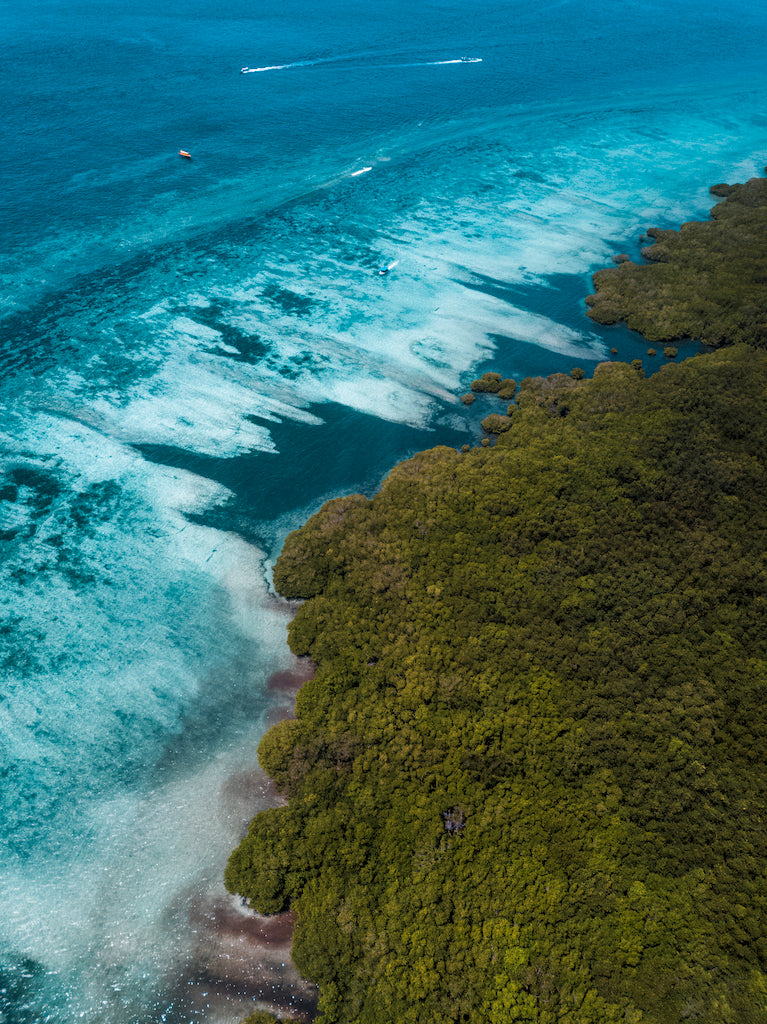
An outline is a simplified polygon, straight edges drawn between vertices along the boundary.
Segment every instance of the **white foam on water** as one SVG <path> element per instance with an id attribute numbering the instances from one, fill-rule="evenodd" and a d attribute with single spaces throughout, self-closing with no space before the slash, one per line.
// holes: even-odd
<path id="1" fill-rule="evenodd" d="M 205 971 L 205 949 L 210 943 L 204 931 L 205 903 L 225 896 L 221 879 L 228 854 L 240 838 L 246 821 L 275 800 L 255 762 L 255 749 L 263 728 L 257 727 L 237 750 L 223 750 L 201 771 L 174 779 L 142 794 L 124 794 L 85 807 L 81 842 L 72 844 L 55 859 L 37 856 L 0 874 L 0 903 L 9 910 L 2 924 L 2 939 L 46 965 L 48 997 L 66 992 L 66 1019 L 98 1020 L 104 1024 L 162 1020 L 170 998 L 161 991 L 164 980 Z M 253 780 L 239 797 L 237 809 L 229 808 L 225 796 L 228 780 L 239 773 Z M 235 989 L 225 1020 L 235 1022 L 243 1014 Z M 250 759 L 244 759 L 243 750 L 250 750 Z"/>
<path id="2" fill-rule="evenodd" d="M 158 752 L 165 736 L 180 733 L 189 707 L 197 701 L 211 673 L 220 673 L 239 647 L 270 661 L 282 657 L 285 623 L 282 608 L 268 593 L 262 566 L 263 553 L 237 537 L 189 521 L 183 513 L 202 511 L 228 495 L 225 489 L 181 470 L 149 465 L 135 453 L 75 422 L 38 414 L 14 435 L 4 437 L 4 466 L 11 472 L 33 473 L 29 486 L 18 488 L 17 503 L 27 501 L 36 526 L 35 535 L 20 537 L 4 564 L 3 603 L 20 630 L 19 642 L 25 652 L 8 673 L 0 715 L 4 720 L 6 744 L 12 746 L 16 761 L 27 765 L 38 779 L 47 810 L 54 814 L 60 788 L 81 783 L 87 793 L 100 785 L 79 775 L 103 771 L 105 786 L 119 781 L 121 755 L 132 772 L 141 771 L 141 742 Z M 53 495 L 41 515 L 34 503 L 35 479 L 51 483 Z M 58 777 L 68 763 L 72 778 Z"/>
<path id="3" fill-rule="evenodd" d="M 527 126 L 498 120 L 495 146 L 477 146 L 477 156 L 467 161 L 465 194 L 443 201 L 438 179 L 433 190 L 389 229 L 392 234 L 436 260 L 446 260 L 509 282 L 557 273 L 580 273 L 610 258 L 613 241 L 640 227 L 643 231 L 656 216 L 671 221 L 705 213 L 713 203 L 707 189 L 723 169 L 737 167 L 744 178 L 761 172 L 761 158 L 742 160 L 742 147 L 758 149 L 760 131 L 748 124 L 741 135 L 717 132 L 717 115 L 694 117 L 686 108 L 677 112 L 652 111 L 657 137 L 649 147 L 640 117 L 612 112 L 607 123 L 600 122 L 600 111 L 576 120 L 571 129 L 552 119 L 552 145 L 541 145 L 539 125 L 535 127 L 536 147 L 527 149 Z"/>
<path id="4" fill-rule="evenodd" d="M 248 290 L 239 285 L 231 291 L 217 284 L 215 296 L 241 312 L 227 314 L 225 323 L 241 332 L 269 340 L 269 356 L 256 365 L 228 357 L 236 347 L 220 345 L 221 333 L 158 306 L 142 316 L 158 340 L 158 368 L 146 381 L 140 380 L 115 402 L 101 392 L 92 397 L 86 415 L 104 431 L 123 440 L 172 444 L 221 457 L 244 451 L 274 451 L 274 445 L 266 427 L 252 421 L 279 422 L 286 418 L 314 426 L 321 420 L 306 409 L 307 404 L 334 401 L 399 422 L 426 426 L 432 407 L 430 397 L 450 398 L 447 388 L 457 385 L 457 368 L 448 376 L 412 353 L 413 332 L 398 344 L 396 336 L 358 327 L 341 330 L 348 309 L 332 310 L 334 283 L 323 281 L 330 309 L 318 322 L 310 324 L 289 315 L 276 315 L 260 297 L 257 281 Z M 88 380 L 74 381 L 70 375 L 65 391 L 88 391 Z M 152 358 L 151 349 L 144 349 L 147 362 Z"/>
<path id="5" fill-rule="evenodd" d="M 122 443 L 167 445 L 217 457 L 231 457 L 244 452 L 276 450 L 267 427 L 253 420 L 277 423 L 287 418 L 315 426 L 320 420 L 297 403 L 289 404 L 262 388 L 257 369 L 226 357 L 239 352 L 234 346 L 221 344 L 221 333 L 190 318 L 175 316 L 161 303 L 137 318 L 153 332 L 153 343 L 142 348 L 140 362 L 153 366 L 148 375 L 140 374 L 132 384 L 104 387 L 100 380 L 100 355 L 91 362 L 96 375 L 69 370 L 53 377 L 47 395 L 44 390 L 36 399 Z"/>
<path id="6" fill-rule="evenodd" d="M 79 480 L 82 487 L 116 479 L 148 497 L 153 513 L 159 510 L 172 526 L 180 528 L 188 525 L 181 514 L 203 510 L 228 498 L 229 492 L 221 485 L 178 468 L 166 467 L 149 467 L 137 453 L 122 443 L 79 419 L 44 411 L 20 413 L 17 409 L 5 408 L 3 418 L 13 425 L 13 430 L 0 433 L 0 445 L 5 459 L 25 459 L 31 451 L 41 463 L 63 467 L 65 473 Z M 142 502 L 138 500 L 131 511 L 140 525 L 142 513 Z"/>
<path id="7" fill-rule="evenodd" d="M 545 284 L 551 275 L 585 275 L 596 266 L 608 264 L 617 243 L 649 226 L 648 218 L 669 209 L 668 197 L 675 174 L 682 185 L 694 181 L 703 207 L 708 195 L 699 185 L 707 166 L 722 155 L 713 141 L 694 149 L 688 167 L 679 175 L 678 151 L 691 149 L 703 125 L 692 119 L 685 134 L 677 130 L 683 118 L 660 112 L 655 148 L 647 148 L 646 127 L 624 114 L 584 139 L 581 124 L 565 130 L 559 123 L 551 147 L 540 149 L 540 127 L 533 128 L 539 151 L 527 150 L 525 124 L 498 122 L 498 138 L 477 155 L 465 148 L 445 171 L 446 177 L 460 177 L 460 161 L 466 161 L 466 193 L 425 179 L 419 199 L 401 212 L 387 213 L 385 193 L 374 230 L 394 272 L 381 279 L 376 267 L 348 261 L 343 250 L 354 242 L 340 234 L 313 238 L 316 213 L 289 211 L 290 234 L 279 232 L 273 248 L 262 242 L 256 267 L 222 257 L 206 276 L 197 276 L 189 296 L 177 296 L 178 305 L 190 307 L 202 296 L 225 305 L 220 321 L 262 342 L 268 353 L 257 366 L 224 359 L 234 347 L 189 315 L 172 317 L 170 309 L 152 311 L 157 332 L 176 331 L 186 345 L 154 379 L 168 413 L 166 422 L 150 410 L 156 395 L 135 400 L 134 410 L 121 413 L 128 432 L 139 437 L 141 423 L 175 443 L 205 451 L 275 450 L 268 429 L 270 415 L 299 417 L 307 405 L 331 401 L 396 422 L 428 427 L 439 403 L 455 395 L 471 366 L 491 356 L 495 335 L 508 337 L 560 356 L 596 361 L 608 351 L 578 308 L 566 324 L 499 293 L 505 286 Z M 363 229 L 373 198 L 364 192 L 343 199 L 350 224 Z M 199 388 L 190 382 L 172 403 L 173 382 L 193 374 L 199 374 Z M 198 369 L 204 361 L 219 384 L 218 392 Z M 245 393 L 260 395 L 261 405 L 248 411 Z M 206 401 L 214 393 L 227 396 L 223 407 Z M 734 146 L 734 139 L 717 143 L 726 155 Z M 199 351 L 214 344 L 222 359 Z"/>
<path id="8" fill-rule="evenodd" d="M 607 354 L 607 347 L 601 339 L 594 337 L 590 339 L 580 332 L 575 331 L 546 317 L 535 315 L 524 309 L 514 309 L 507 312 L 505 333 L 517 340 L 544 348 L 549 351 L 577 358 L 585 358 L 591 360 L 604 358 Z"/>
<path id="9" fill-rule="evenodd" d="M 46 965 L 41 992 L 32 1003 L 42 1020 L 97 1020 L 102 1024 L 161 1021 L 169 1007 L 164 980 L 203 970 L 192 916 L 206 900 L 223 897 L 221 878 L 227 855 L 239 839 L 246 819 L 272 799 L 266 785 L 257 786 L 234 817 L 222 802 L 222 791 L 233 772 L 256 773 L 256 748 L 271 701 L 263 695 L 267 675 L 294 662 L 286 647 L 287 605 L 268 593 L 262 552 L 238 537 L 188 521 L 182 513 L 201 511 L 227 496 L 226 489 L 181 470 L 155 466 L 113 439 L 67 418 L 38 412 L 0 438 L 4 467 L 34 470 L 55 483 L 53 500 L 41 518 L 33 505 L 35 479 L 18 489 L 17 501 L 28 501 L 38 529 L 5 562 L 2 595 L 35 643 L 35 663 L 25 662 L 6 675 L 0 714 L 5 762 L 22 771 L 24 787 L 38 792 L 26 818 L 21 793 L 14 807 L 16 824 L 7 817 L 0 875 L 0 946 Z M 47 556 L 52 538 L 63 534 L 84 575 L 80 582 Z M 220 1020 L 233 1023 L 242 1016 L 248 1002 L 235 995 Z M 13 580 L 17 567 L 37 568 L 37 583 L 23 586 Z M 199 730 L 209 752 L 183 749 L 192 728 Z M 72 530 L 72 514 L 80 514 L 80 529 Z"/>
<path id="10" fill-rule="evenodd" d="M 154 394 L 136 394 L 127 406 L 115 406 L 104 400 L 97 399 L 91 407 L 90 414 L 104 431 L 133 444 L 148 443 L 169 445 L 218 457 L 229 457 L 247 451 L 273 451 L 274 447 L 267 429 L 246 420 L 243 414 L 243 403 L 240 386 L 230 384 L 225 398 L 222 393 L 227 385 L 215 378 L 215 392 L 206 387 L 206 377 L 214 377 L 204 373 L 188 374 L 184 385 L 164 371 L 152 382 Z M 254 414 L 274 420 L 262 407 L 256 407 Z M 159 397 L 155 389 L 164 384 L 167 388 Z M 253 404 L 253 396 L 248 396 L 248 405 Z"/>
<path id="11" fill-rule="evenodd" d="M 380 418 L 422 427 L 430 421 L 431 405 L 426 397 L 418 392 L 389 379 L 378 379 L 368 376 L 361 387 L 355 378 L 343 380 L 328 375 L 322 385 L 322 392 L 326 398 L 351 408 Z"/>

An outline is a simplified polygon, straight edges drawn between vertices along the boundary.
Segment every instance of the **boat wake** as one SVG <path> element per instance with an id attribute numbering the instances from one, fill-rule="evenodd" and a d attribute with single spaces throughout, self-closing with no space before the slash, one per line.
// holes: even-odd
<path id="1" fill-rule="evenodd" d="M 240 73 L 243 74 L 248 74 L 260 72 L 265 72 L 275 70 L 280 70 L 292 67 L 302 66 L 299 64 L 288 64 L 286 65 L 280 65 L 260 67 L 256 68 L 242 67 Z"/>
<path id="2" fill-rule="evenodd" d="M 467 63 L 475 63 L 482 62 L 482 58 L 474 57 L 463 57 L 461 58 L 430 62 L 426 62 L 423 66 L 452 64 Z M 415 67 L 420 65 L 411 65 Z"/>
<path id="3" fill-rule="evenodd" d="M 240 74 L 248 74 L 308 67 L 313 67 L 326 64 L 339 64 L 344 63 L 349 59 L 342 57 L 293 62 L 285 64 L 256 67 L 243 66 L 240 70 Z M 379 68 L 399 68 L 420 67 L 483 62 L 481 57 L 462 57 L 458 58 L 436 61 L 428 61 L 405 63 L 397 63 L 374 65 Z M 362 66 L 355 64 L 354 68 Z"/>
<path id="4" fill-rule="evenodd" d="M 339 56 L 334 57 L 322 58 L 292 62 L 280 65 L 275 65 L 259 67 L 252 67 L 245 66 L 240 69 L 240 74 L 247 74 L 280 70 L 311 67 L 327 64 L 339 64 L 348 61 L 350 57 Z"/>

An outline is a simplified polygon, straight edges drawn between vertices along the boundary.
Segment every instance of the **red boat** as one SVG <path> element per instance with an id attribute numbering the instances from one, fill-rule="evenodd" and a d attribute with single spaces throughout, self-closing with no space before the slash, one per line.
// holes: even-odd
<path id="1" fill-rule="evenodd" d="M 190 153 L 184 150 L 180 150 L 179 152 L 179 156 L 183 158 L 191 160 L 192 158 Z"/>

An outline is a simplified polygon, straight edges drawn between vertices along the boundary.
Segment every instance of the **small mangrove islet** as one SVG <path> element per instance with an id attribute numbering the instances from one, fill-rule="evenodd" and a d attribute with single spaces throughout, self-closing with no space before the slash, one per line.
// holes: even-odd
<path id="1" fill-rule="evenodd" d="M 655 236 L 670 259 L 638 269 L 624 261 L 599 280 L 591 314 L 635 317 L 646 281 L 641 318 L 666 337 L 695 337 L 725 345 L 725 324 L 738 321 L 751 341 L 665 365 L 646 378 L 641 364 L 601 363 L 590 380 L 581 373 L 527 379 L 514 389 L 508 427 L 488 446 L 437 447 L 395 467 L 372 500 L 359 494 L 333 499 L 288 539 L 274 569 L 275 586 L 286 598 L 302 600 L 288 630 L 291 649 L 317 667 L 297 695 L 295 716 L 272 727 L 259 746 L 259 760 L 286 801 L 258 815 L 228 863 L 225 884 L 260 913 L 295 912 L 293 958 L 302 975 L 320 985 L 319 1019 L 326 1024 L 688 1024 L 767 1024 L 767 629 L 767 356 L 754 301 L 756 272 L 743 276 L 726 311 L 724 275 L 708 289 L 711 301 L 694 322 L 689 285 L 651 272 L 688 264 L 665 232 Z M 706 237 L 714 249 L 708 263 L 726 262 L 740 244 L 685 226 L 678 237 L 695 239 L 692 280 L 702 281 Z M 760 217 L 762 188 L 734 185 L 725 202 Z M 713 223 L 752 240 L 741 219 L 720 213 Z M 471 390 L 500 395 L 503 376 L 485 374 Z"/>

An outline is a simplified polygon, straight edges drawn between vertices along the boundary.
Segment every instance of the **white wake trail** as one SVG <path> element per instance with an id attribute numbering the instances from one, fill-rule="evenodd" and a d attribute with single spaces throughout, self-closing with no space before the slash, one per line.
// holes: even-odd
<path id="1" fill-rule="evenodd" d="M 240 70 L 240 74 L 248 74 L 305 67 L 313 67 L 328 64 L 338 64 L 346 62 L 348 57 L 334 57 L 314 60 L 301 61 L 278 65 L 265 66 L 252 68 L 244 65 Z M 356 64 L 349 66 L 350 71 L 361 67 L 389 68 L 393 69 L 413 67 L 423 67 L 444 65 L 482 62 L 482 58 L 476 57 L 464 57 L 438 61 L 427 61 L 406 63 L 369 65 Z"/>

